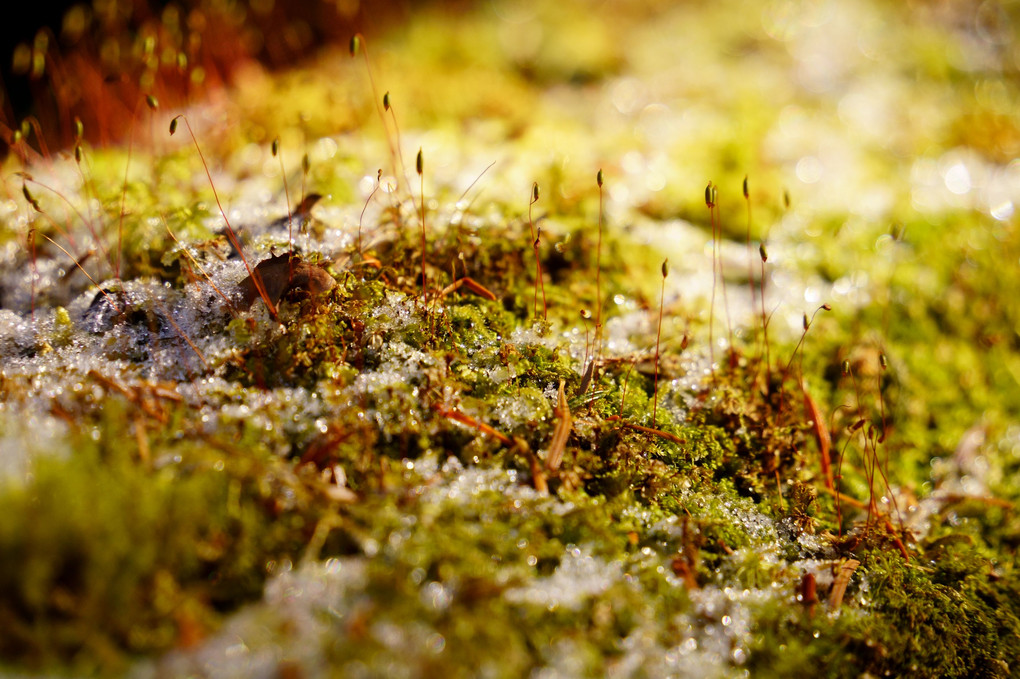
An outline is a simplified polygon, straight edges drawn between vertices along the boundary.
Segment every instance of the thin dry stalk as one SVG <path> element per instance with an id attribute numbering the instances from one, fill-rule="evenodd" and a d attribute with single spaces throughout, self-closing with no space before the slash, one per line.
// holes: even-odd
<path id="1" fill-rule="evenodd" d="M 368 206 L 376 193 L 379 189 L 381 184 L 381 175 L 382 171 L 380 168 L 377 173 L 377 181 L 375 186 L 367 198 L 359 217 L 358 230 L 358 255 L 363 257 L 362 236 L 362 229 L 363 219 Z"/>
<path id="2" fill-rule="evenodd" d="M 180 336 L 183 339 L 199 358 L 206 370 L 210 369 L 210 365 L 202 353 L 183 329 L 177 324 L 168 308 L 159 299 L 153 299 L 163 312 L 164 315 Z"/>
<path id="3" fill-rule="evenodd" d="M 749 190 L 748 177 L 745 175 L 742 186 L 742 191 L 746 206 L 746 251 L 748 275 L 749 297 L 750 307 L 753 312 L 756 293 L 754 281 L 753 262 L 753 257 L 750 238 L 752 225 L 752 216 L 751 203 L 749 195 Z M 758 375 L 758 370 L 760 366 L 760 348 L 756 347 L 756 352 L 758 356 L 752 381 L 752 386 L 757 385 Z"/>
<path id="4" fill-rule="evenodd" d="M 372 91 L 372 98 L 385 131 L 391 155 L 391 160 L 394 176 L 396 176 L 399 156 L 396 144 L 390 130 L 379 95 L 372 69 L 366 40 L 360 32 L 352 37 L 350 43 L 350 56 L 355 58 L 359 53 L 363 56 Z"/>
<path id="5" fill-rule="evenodd" d="M 178 239 L 169 226 L 164 215 L 160 214 L 161 218 L 167 231 L 170 236 L 189 260 L 193 264 L 206 280 L 214 291 L 223 299 L 227 306 L 228 312 L 235 318 L 239 317 L 231 300 L 220 290 L 211 277 L 182 243 Z"/>
<path id="6" fill-rule="evenodd" d="M 54 240 L 45 234 L 40 234 L 47 240 L 61 250 L 82 272 L 100 291 L 111 305 L 115 311 L 120 312 L 120 307 L 116 304 L 111 296 L 102 288 L 98 284 L 95 280 L 71 253 Z"/>
<path id="7" fill-rule="evenodd" d="M 768 337 L 768 330 L 769 320 L 766 314 L 765 303 L 765 267 L 768 257 L 767 249 L 763 241 L 759 246 L 759 251 L 761 263 L 760 292 L 761 314 L 763 339 L 765 350 L 766 380 L 766 394 L 771 387 L 771 368 L 770 347 Z"/>
<path id="8" fill-rule="evenodd" d="M 236 233 L 230 224 L 215 187 L 210 171 L 199 144 L 186 115 L 182 114 L 172 119 L 170 125 L 170 135 L 175 134 L 178 119 L 183 120 L 189 132 L 202 163 L 209 182 L 218 208 L 225 224 L 228 239 L 240 256 L 250 277 L 254 283 L 255 287 L 273 318 L 277 319 L 277 312 L 274 304 L 267 292 L 260 276 L 255 273 L 244 253 Z"/>
<path id="9" fill-rule="evenodd" d="M 539 252 L 539 248 L 541 240 L 541 226 L 536 231 L 536 237 L 533 244 L 534 253 L 536 260 L 536 271 L 537 281 L 542 293 L 543 311 L 543 320 L 547 320 L 547 304 Z M 534 313 L 537 318 L 537 296 L 538 290 L 536 287 Z"/>
<path id="10" fill-rule="evenodd" d="M 816 403 L 808 391 L 806 383 L 801 379 L 801 387 L 804 400 L 805 409 L 812 422 L 812 430 L 819 448 L 820 464 L 825 485 L 828 490 L 834 490 L 834 485 L 830 459 L 831 449 L 831 435 L 823 419 Z"/>
<path id="11" fill-rule="evenodd" d="M 663 263 L 661 268 L 662 278 L 658 321 L 657 328 L 656 345 L 653 383 L 654 392 L 653 401 L 653 410 L 652 425 L 654 429 L 656 424 L 658 393 L 658 382 L 659 358 L 662 320 L 663 316 L 664 292 L 665 284 L 668 273 L 668 258 Z"/>
<path id="12" fill-rule="evenodd" d="M 722 289 L 725 316 L 726 315 L 729 348 L 730 366 L 734 367 L 736 358 L 732 324 L 728 299 L 727 287 L 721 248 L 722 233 L 721 221 L 718 203 L 718 191 L 717 186 L 712 186 L 712 206 L 709 212 L 712 218 L 714 238 L 716 245 L 715 252 L 718 259 L 718 271 Z"/>
<path id="13" fill-rule="evenodd" d="M 38 276 L 36 247 L 35 242 L 35 226 L 30 226 L 26 239 L 30 255 L 31 268 L 30 295 L 30 308 L 31 318 L 34 323 L 35 318 L 36 286 Z"/>
<path id="14" fill-rule="evenodd" d="M 425 262 L 426 242 L 426 230 L 423 173 L 424 166 L 422 149 L 420 147 L 416 161 L 416 168 L 420 181 L 421 208 L 420 209 L 421 233 L 421 272 L 422 284 L 421 299 L 424 304 L 426 292 L 426 266 Z"/>
<path id="15" fill-rule="evenodd" d="M 778 424 L 783 412 L 785 393 L 785 383 L 793 363 L 800 351 L 802 356 L 804 352 L 801 351 L 805 341 L 807 333 L 813 323 L 815 317 L 821 310 L 830 311 L 832 307 L 826 303 L 817 308 L 809 319 L 805 312 L 803 319 L 803 330 L 798 342 L 788 362 L 780 375 L 780 396 L 776 414 L 776 420 Z"/>
<path id="16" fill-rule="evenodd" d="M 714 194 L 713 185 L 710 180 L 705 190 L 705 202 L 709 212 L 712 235 L 712 254 L 713 280 L 710 305 L 709 336 L 710 360 L 710 367 L 713 384 L 717 382 L 715 370 L 714 315 L 716 292 L 718 277 L 717 249 L 718 245 L 715 232 L 715 223 L 713 213 L 714 204 L 713 199 Z"/>
<path id="17" fill-rule="evenodd" d="M 287 216 L 289 243 L 289 252 L 292 256 L 294 252 L 293 231 L 293 215 L 290 203 L 288 183 L 282 156 L 279 152 L 280 148 L 280 138 L 276 137 L 272 143 L 272 155 L 280 160 L 279 161 L 287 208 Z"/>
<path id="18" fill-rule="evenodd" d="M 539 200 L 539 187 L 537 182 L 533 183 L 528 212 L 529 220 L 529 227 L 536 264 L 536 275 L 534 289 L 534 314 L 537 319 L 537 316 L 539 287 L 541 286 L 543 302 L 543 319 L 547 319 L 547 306 L 539 252 L 541 229 L 539 228 L 537 234 L 534 225 L 532 212 L 534 204 Z"/>
<path id="19" fill-rule="evenodd" d="M 601 288 L 601 266 L 602 232 L 603 216 L 604 208 L 603 204 L 604 200 L 603 191 L 604 177 L 603 170 L 599 169 L 596 179 L 599 193 L 598 235 L 596 267 L 596 312 L 595 335 L 595 347 L 593 351 L 594 360 L 598 360 L 601 356 L 601 345 L 603 324 L 602 315 L 602 306 L 603 302 Z"/>
<path id="20" fill-rule="evenodd" d="M 406 174 L 406 168 L 404 165 L 401 143 L 400 131 L 394 109 L 391 101 L 389 92 L 385 92 L 383 99 L 383 104 L 384 110 L 389 112 L 393 124 L 396 142 L 397 156 L 400 165 L 400 169 L 405 181 L 405 185 L 409 183 Z M 396 167 L 393 171 L 396 172 Z"/>
<path id="21" fill-rule="evenodd" d="M 656 436 L 680 445 L 685 445 L 687 441 L 674 434 L 653 428 L 643 426 L 628 422 L 622 422 L 622 426 L 628 428 L 645 433 Z"/>
<path id="22" fill-rule="evenodd" d="M 129 122 L 131 129 L 129 136 L 129 144 L 122 189 L 121 204 L 118 225 L 118 241 L 116 267 L 114 273 L 116 278 L 120 280 L 123 254 L 123 224 L 126 211 L 126 197 L 128 185 L 128 175 L 133 153 L 134 129 L 134 121 L 137 116 L 138 110 L 142 102 L 140 100 L 136 105 L 133 111 Z"/>
<path id="23" fill-rule="evenodd" d="M 853 574 L 860 565 L 860 561 L 853 559 L 847 559 L 841 563 L 835 577 L 828 601 L 829 610 L 834 612 L 840 608 L 847 588 Z"/>
<path id="24" fill-rule="evenodd" d="M 439 293 L 439 297 L 443 297 L 463 287 L 472 292 L 482 297 L 491 301 L 496 301 L 496 295 L 482 284 L 469 277 L 465 276 L 446 287 Z"/>
<path id="25" fill-rule="evenodd" d="M 636 358 L 631 361 L 627 371 L 624 376 L 623 382 L 621 388 L 621 398 L 618 416 L 622 418 L 624 409 L 625 401 L 629 384 L 630 376 L 637 362 Z"/>
<path id="26" fill-rule="evenodd" d="M 549 447 L 546 459 L 546 468 L 551 472 L 557 471 L 561 464 L 567 441 L 571 432 L 573 420 L 564 391 L 564 381 L 560 379 L 557 401 L 557 407 L 553 410 L 557 418 L 557 423 L 554 429 L 552 440 Z"/>
<path id="27" fill-rule="evenodd" d="M 493 161 L 487 166 L 481 172 L 468 186 L 459 197 L 455 204 L 455 205 L 460 206 L 463 202 L 469 192 L 496 163 L 498 161 Z M 470 207 L 470 204 L 473 203 L 476 198 L 472 198 L 467 207 L 464 208 Z"/>
<path id="28" fill-rule="evenodd" d="M 108 250 L 103 243 L 90 219 L 86 218 L 76 206 L 70 201 L 66 195 L 50 186 L 38 181 L 28 174 L 20 171 L 18 175 L 23 179 L 23 193 L 37 212 L 45 214 L 36 200 L 28 193 L 26 184 L 30 183 L 54 194 L 63 201 L 88 229 L 98 249 L 102 254 L 111 272 L 115 272 L 111 257 Z M 63 234 L 67 237 L 72 247 L 77 247 L 70 233 L 70 217 L 67 217 L 68 226 Z M 51 219 L 56 227 L 56 221 Z"/>
<path id="29" fill-rule="evenodd" d="M 504 445 L 509 446 L 514 445 L 514 441 L 508 436 L 500 432 L 489 425 L 455 408 L 447 408 L 437 404 L 437 408 L 442 416 L 471 428 L 475 429 L 484 434 L 491 436 Z"/>

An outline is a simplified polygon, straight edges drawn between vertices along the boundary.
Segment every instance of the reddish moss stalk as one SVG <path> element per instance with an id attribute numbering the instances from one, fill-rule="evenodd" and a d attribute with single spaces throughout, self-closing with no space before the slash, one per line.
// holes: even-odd
<path id="1" fill-rule="evenodd" d="M 668 275 L 668 258 L 663 263 L 661 268 L 662 278 L 660 297 L 659 313 L 657 329 L 655 359 L 653 382 L 654 389 L 652 427 L 656 426 L 657 407 L 658 395 L 658 375 L 660 356 L 660 344 L 663 313 L 665 281 Z"/>
<path id="2" fill-rule="evenodd" d="M 604 177 L 603 170 L 599 169 L 596 177 L 599 193 L 598 235 L 596 269 L 596 312 L 594 360 L 598 361 L 601 357 L 603 324 L 602 315 L 602 309 L 603 301 L 601 289 L 601 261 L 603 210 L 603 191 Z"/>
<path id="3" fill-rule="evenodd" d="M 260 275 L 254 272 L 247 258 L 244 253 L 236 233 L 230 224 L 213 182 L 209 168 L 196 137 L 186 115 L 181 114 L 171 120 L 169 131 L 172 136 L 176 131 L 178 120 L 183 120 L 195 145 L 215 198 L 216 204 L 225 223 L 227 236 L 231 244 L 238 252 L 259 294 L 273 318 L 277 318 L 276 308 L 269 296 Z"/>

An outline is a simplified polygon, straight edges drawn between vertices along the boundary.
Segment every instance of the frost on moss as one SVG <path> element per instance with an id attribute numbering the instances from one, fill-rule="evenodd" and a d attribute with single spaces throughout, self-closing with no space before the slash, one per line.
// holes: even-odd
<path id="1" fill-rule="evenodd" d="M 568 2 L 526 10 L 499 3 L 442 19 L 430 10 L 372 46 L 372 73 L 392 90 L 391 111 L 379 121 L 362 62 L 328 52 L 301 72 L 240 80 L 225 100 L 188 110 L 217 192 L 185 132 L 127 149 L 84 146 L 84 172 L 69 155 L 5 162 L 9 191 L 0 211 L 0 656 L 11 668 L 76 673 L 217 674 L 641 676 L 830 675 L 1007 676 L 1017 671 L 1018 354 L 1016 176 L 1008 102 L 1016 97 L 991 24 L 923 10 L 918 29 L 893 29 L 909 10 L 880 3 L 664 6 L 651 2 L 615 7 Z M 420 177 L 408 176 L 394 150 L 422 147 L 429 158 Z M 251 271 L 276 273 L 267 306 Z M 710 213 L 700 195 L 708 177 L 718 189 L 718 211 Z M 674 264 L 664 289 L 657 272 L 665 256 Z M 768 263 L 760 261 L 756 241 L 768 239 Z M 747 205 L 739 187 L 751 174 Z"/>

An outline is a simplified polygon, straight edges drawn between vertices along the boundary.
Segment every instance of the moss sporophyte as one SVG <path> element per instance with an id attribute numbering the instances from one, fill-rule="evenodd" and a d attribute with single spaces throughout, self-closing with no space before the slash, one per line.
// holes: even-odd
<path id="1" fill-rule="evenodd" d="M 1017 563 L 1020 456 L 1020 312 L 1009 293 L 1020 285 L 1010 109 L 1017 83 L 1006 36 L 987 8 L 953 17 L 884 3 L 835 3 L 819 13 L 725 5 L 592 7 L 571 1 L 515 9 L 483 3 L 450 17 L 441 5 L 378 10 L 368 38 L 341 17 L 311 24 L 303 6 L 171 7 L 118 28 L 90 10 L 71 10 L 65 47 L 43 35 L 15 53 L 39 91 L 35 116 L 0 120 L 8 148 L 0 216 L 0 655 L 9 672 L 123 675 L 260 674 L 364 676 L 1012 676 L 1020 650 Z M 343 35 L 289 69 L 264 69 L 318 34 Z"/>

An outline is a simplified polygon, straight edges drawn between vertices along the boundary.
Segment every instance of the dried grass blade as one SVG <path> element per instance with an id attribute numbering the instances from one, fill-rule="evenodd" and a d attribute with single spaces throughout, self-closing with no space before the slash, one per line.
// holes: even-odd
<path id="1" fill-rule="evenodd" d="M 830 611 L 836 611 L 840 607 L 848 585 L 853 574 L 860 564 L 860 561 L 852 558 L 842 562 L 835 577 L 828 601 Z"/>
<path id="2" fill-rule="evenodd" d="M 568 438 L 571 432 L 573 420 L 564 391 L 564 381 L 560 380 L 557 407 L 554 411 L 558 419 L 546 459 L 546 466 L 549 471 L 556 471 L 560 467 Z"/>

